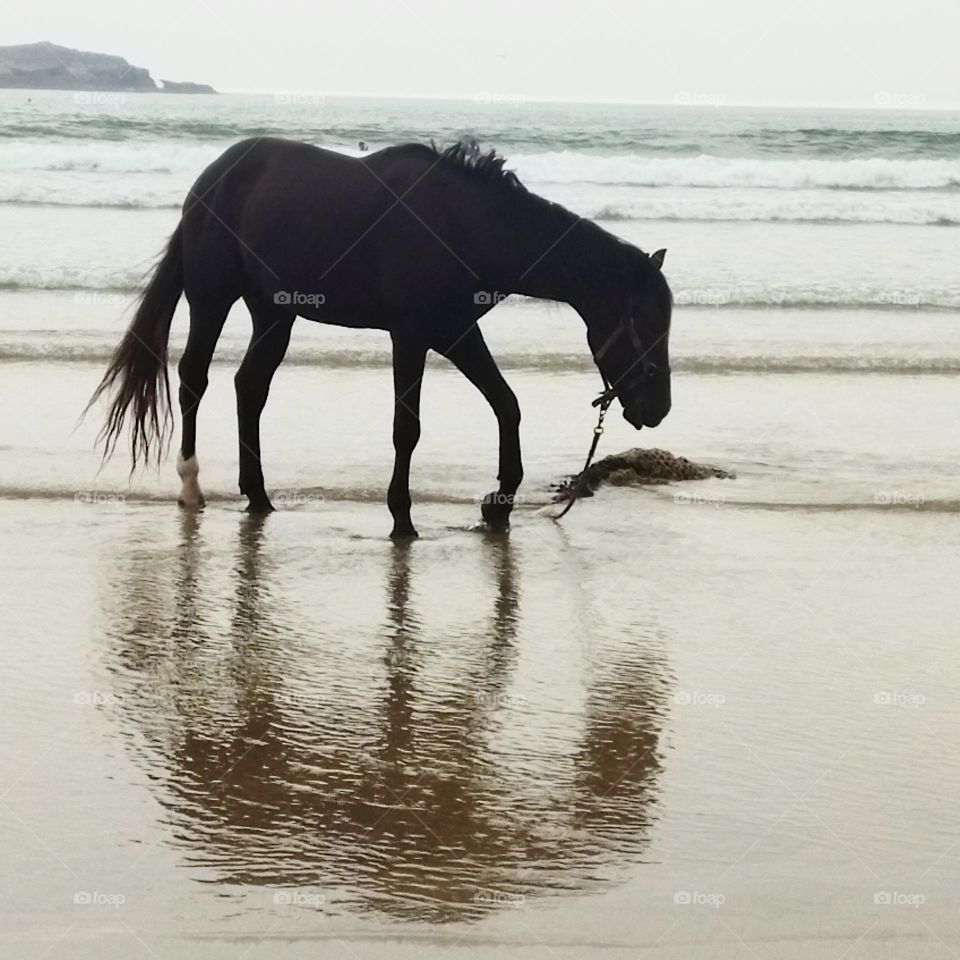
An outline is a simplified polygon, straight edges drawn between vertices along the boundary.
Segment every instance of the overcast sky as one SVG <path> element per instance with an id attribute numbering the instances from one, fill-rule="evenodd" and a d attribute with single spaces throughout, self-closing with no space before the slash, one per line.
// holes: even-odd
<path id="1" fill-rule="evenodd" d="M 872 0 L 807 0 L 790 4 L 767 0 L 582 0 L 480 0 L 468 3 L 457 0 L 215 0 L 144 2 L 137 0 L 4 0 L 2 44 L 45 39 L 68 46 L 121 55 L 159 78 L 207 82 L 224 91 L 308 91 L 317 93 L 471 98 L 480 93 L 527 99 L 671 103 L 687 98 L 709 102 L 869 106 L 886 103 L 960 108 L 960 0 L 911 0 L 907 3 Z"/>

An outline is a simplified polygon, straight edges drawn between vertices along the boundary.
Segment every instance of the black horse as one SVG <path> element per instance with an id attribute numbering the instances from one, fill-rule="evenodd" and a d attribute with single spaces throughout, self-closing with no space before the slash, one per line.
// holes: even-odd
<path id="1" fill-rule="evenodd" d="M 189 336 L 179 366 L 182 439 L 178 464 L 184 507 L 202 507 L 195 448 L 197 408 L 207 386 L 208 368 L 229 309 L 242 296 L 252 316 L 253 336 L 235 379 L 239 428 L 239 485 L 253 513 L 271 510 L 260 462 L 259 422 L 273 375 L 284 357 L 296 317 L 349 327 L 388 330 L 393 341 L 395 466 L 388 493 L 394 538 L 417 536 L 410 517 L 409 467 L 419 435 L 420 386 L 428 349 L 450 359 L 487 399 L 499 420 L 499 490 L 485 498 L 481 514 L 491 526 L 506 526 L 522 476 L 518 403 L 486 347 L 477 322 L 502 296 L 513 293 L 570 303 L 582 317 L 597 365 L 632 426 L 656 426 L 671 408 L 668 342 L 672 297 L 661 271 L 665 250 L 649 255 L 524 188 L 496 153 L 481 154 L 474 144 L 458 143 L 443 151 L 421 144 L 400 145 L 356 159 L 294 141 L 260 137 L 235 144 L 202 173 L 185 200 L 182 218 L 143 293 L 129 328 L 116 350 L 94 398 L 115 388 L 104 434 L 109 455 L 131 413 L 133 464 L 162 452 L 172 428 L 166 356 L 172 315 L 182 293 L 190 308 Z"/>

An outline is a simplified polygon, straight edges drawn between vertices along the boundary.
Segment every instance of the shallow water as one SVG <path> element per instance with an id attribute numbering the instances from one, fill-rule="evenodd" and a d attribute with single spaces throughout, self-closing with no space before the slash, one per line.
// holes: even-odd
<path id="1" fill-rule="evenodd" d="M 937 958 L 960 951 L 956 631 L 960 553 L 956 380 L 960 368 L 955 223 L 960 221 L 957 114 L 432 104 L 235 97 L 79 101 L 68 94 L 1 93 L 0 196 L 0 724 L 0 948 L 5 958 L 169 958 L 588 957 Z M 176 222 L 176 202 L 201 167 L 239 136 L 275 131 L 350 151 L 357 140 L 448 139 L 468 128 L 505 149 L 528 184 L 649 250 L 668 245 L 667 274 L 678 297 L 672 336 L 674 411 L 656 431 L 637 433 L 612 413 L 599 455 L 645 444 L 734 471 L 737 479 L 650 488 L 604 488 L 555 525 L 547 514 L 554 484 L 581 466 L 595 420 L 589 404 L 600 384 L 572 310 L 511 299 L 483 320 L 483 331 L 521 401 L 526 477 L 508 536 L 478 531 L 479 499 L 495 485 L 496 423 L 479 395 L 442 360 L 429 362 L 412 479 L 419 542 L 400 547 L 386 540 L 392 401 L 387 337 L 299 324 L 263 418 L 264 471 L 278 512 L 259 522 L 244 515 L 238 493 L 233 374 L 250 332 L 242 308 L 229 317 L 200 412 L 198 450 L 208 509 L 196 516 L 177 510 L 174 466 L 130 477 L 122 453 L 101 468 L 94 446 L 101 411 L 76 422 L 118 337 L 140 276 Z M 170 343 L 175 358 L 187 331 L 182 307 Z"/>
<path id="2" fill-rule="evenodd" d="M 2 502 L 0 528 L 6 622 L 3 723 L 18 735 L 3 742 L 6 955 L 27 957 L 59 943 L 70 956 L 128 956 L 133 948 L 163 956 L 308 956 L 324 949 L 377 956 L 429 951 L 493 956 L 507 943 L 535 956 L 583 954 L 705 956 L 726 950 L 795 957 L 837 952 L 861 937 L 865 956 L 939 956 L 936 937 L 956 941 L 955 799 L 960 770 L 950 749 L 958 719 L 953 649 L 960 526 L 955 514 L 887 510 L 769 511 L 727 503 L 681 502 L 616 488 L 578 507 L 561 527 L 527 510 L 506 537 L 469 531 L 463 505 L 420 505 L 423 540 L 403 548 L 384 540 L 382 509 L 351 503 L 310 504 L 257 521 L 223 504 L 191 517 L 169 504 L 82 505 L 64 501 Z"/>

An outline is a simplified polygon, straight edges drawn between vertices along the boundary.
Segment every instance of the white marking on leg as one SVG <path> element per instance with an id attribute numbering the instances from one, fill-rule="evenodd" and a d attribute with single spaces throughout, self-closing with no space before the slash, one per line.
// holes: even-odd
<path id="1" fill-rule="evenodd" d="M 205 500 L 198 481 L 199 465 L 196 454 L 185 460 L 180 453 L 177 462 L 177 471 L 182 481 L 182 487 L 178 501 L 181 506 L 195 509 L 204 506 Z"/>

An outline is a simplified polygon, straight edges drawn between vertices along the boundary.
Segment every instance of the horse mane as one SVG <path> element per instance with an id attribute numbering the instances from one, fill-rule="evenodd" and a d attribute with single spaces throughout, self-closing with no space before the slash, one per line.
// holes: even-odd
<path id="1" fill-rule="evenodd" d="M 507 187 L 526 190 L 514 171 L 504 169 L 506 158 L 498 154 L 494 148 L 484 153 L 475 139 L 462 139 L 442 149 L 431 140 L 430 148 L 436 158 L 440 161 L 468 171 L 490 183 L 498 183 Z"/>
<path id="2" fill-rule="evenodd" d="M 659 268 L 650 264 L 649 255 L 634 244 L 607 231 L 594 221 L 571 214 L 559 205 L 528 190 L 513 171 L 504 168 L 507 159 L 493 149 L 483 152 L 475 139 L 463 138 L 441 149 L 431 140 L 429 146 L 424 145 L 436 162 L 442 162 L 467 171 L 489 183 L 496 184 L 512 190 L 517 190 L 548 208 L 560 211 L 586 224 L 606 237 L 638 263 L 646 281 L 654 286 L 654 295 L 663 311 L 671 312 L 674 302 L 672 292 Z"/>

